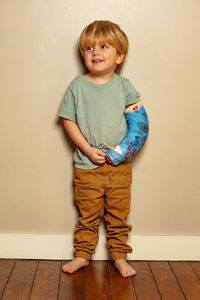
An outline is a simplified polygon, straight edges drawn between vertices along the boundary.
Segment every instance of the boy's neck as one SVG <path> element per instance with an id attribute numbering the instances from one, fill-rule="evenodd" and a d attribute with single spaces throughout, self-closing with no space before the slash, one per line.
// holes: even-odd
<path id="1" fill-rule="evenodd" d="M 111 80 L 114 76 L 115 72 L 107 74 L 102 75 L 101 73 L 101 75 L 97 75 L 90 72 L 86 74 L 85 77 L 87 80 L 93 83 L 98 84 L 104 84 Z"/>

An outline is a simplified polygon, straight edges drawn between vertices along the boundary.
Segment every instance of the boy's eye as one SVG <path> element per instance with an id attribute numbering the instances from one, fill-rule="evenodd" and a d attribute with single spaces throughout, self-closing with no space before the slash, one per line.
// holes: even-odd
<path id="1" fill-rule="evenodd" d="M 104 49 L 108 48 L 108 46 L 106 45 L 101 45 L 101 48 Z"/>
<path id="2" fill-rule="evenodd" d="M 86 50 L 91 51 L 93 50 L 93 47 L 92 46 L 88 46 L 86 49 Z"/>

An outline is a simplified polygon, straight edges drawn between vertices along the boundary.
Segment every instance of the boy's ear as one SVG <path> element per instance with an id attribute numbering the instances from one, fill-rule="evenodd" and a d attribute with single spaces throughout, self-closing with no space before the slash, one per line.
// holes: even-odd
<path id="1" fill-rule="evenodd" d="M 121 64 L 122 63 L 125 56 L 125 54 L 121 53 L 122 54 L 118 53 L 117 60 L 116 59 L 116 64 Z"/>

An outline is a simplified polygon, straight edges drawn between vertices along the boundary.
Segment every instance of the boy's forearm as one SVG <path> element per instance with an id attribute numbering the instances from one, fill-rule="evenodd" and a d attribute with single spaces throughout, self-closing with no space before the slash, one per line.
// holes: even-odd
<path id="1" fill-rule="evenodd" d="M 85 138 L 82 134 L 77 124 L 74 122 L 70 120 L 66 119 L 64 119 L 64 127 L 67 132 L 72 140 L 87 156 L 91 149 L 91 147 Z"/>
<path id="2" fill-rule="evenodd" d="M 64 119 L 64 127 L 68 134 L 72 140 L 77 146 L 79 148 L 86 154 L 93 163 L 100 165 L 104 164 L 106 160 L 105 158 L 106 154 L 100 150 L 91 146 L 90 145 L 85 138 L 81 132 L 77 124 L 74 122 L 70 120 L 66 119 Z"/>
<path id="3" fill-rule="evenodd" d="M 125 138 L 113 149 L 113 147 L 107 146 L 108 150 L 106 154 L 107 154 L 107 159 L 111 164 L 117 165 L 136 154 L 140 150 L 144 144 L 148 136 L 149 127 L 149 123 L 147 115 L 145 110 L 141 102 L 136 103 L 138 104 L 133 104 L 125 108 L 125 117 L 127 121 L 129 128 L 128 132 Z"/>

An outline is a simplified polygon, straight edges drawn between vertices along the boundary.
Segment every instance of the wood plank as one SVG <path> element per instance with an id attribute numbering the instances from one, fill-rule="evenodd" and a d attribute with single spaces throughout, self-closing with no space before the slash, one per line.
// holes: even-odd
<path id="1" fill-rule="evenodd" d="M 117 270 L 114 267 L 112 262 L 108 262 L 108 267 L 110 282 L 110 284 L 112 300 L 136 300 L 135 290 L 134 289 L 131 277 L 125 278 L 121 277 L 121 276 Z"/>
<path id="2" fill-rule="evenodd" d="M 155 279 L 162 298 L 162 299 L 167 300 L 185 300 L 185 298 L 177 281 L 172 271 L 168 262 L 152 261 L 149 264 L 153 273 Z"/>
<path id="3" fill-rule="evenodd" d="M 142 300 L 160 300 L 161 298 L 155 282 L 150 268 L 149 267 L 148 263 L 145 261 L 136 261 L 132 262 L 129 262 L 131 266 L 135 269 L 137 273 L 135 277 L 133 277 L 133 281 L 137 298 L 137 299 Z"/>
<path id="4" fill-rule="evenodd" d="M 200 283 L 197 276 L 192 269 L 190 263 L 186 262 L 180 262 L 172 261 L 174 262 L 170 262 L 170 264 L 184 293 L 187 299 L 188 300 L 199 300 L 200 298 Z"/>
<path id="5" fill-rule="evenodd" d="M 38 262 L 33 260 L 18 260 L 15 265 L 12 273 L 9 280 L 2 298 L 2 300 L 27 300 L 29 299 L 31 290 L 38 264 Z"/>
<path id="6" fill-rule="evenodd" d="M 190 264 L 193 270 L 196 274 L 199 280 L 200 280 L 200 261 L 191 261 Z"/>
<path id="7" fill-rule="evenodd" d="M 106 261 L 91 261 L 89 265 L 85 270 L 85 299 L 88 300 L 110 300 L 111 298 L 110 294 L 109 279 L 107 263 Z"/>
<path id="8" fill-rule="evenodd" d="M 61 271 L 59 294 L 58 300 L 84 300 L 84 292 L 85 294 L 84 288 L 85 268 L 82 268 L 73 274 L 68 274 Z M 69 262 L 70 261 L 63 261 L 62 264 L 63 265 Z"/>
<path id="9" fill-rule="evenodd" d="M 4 259 L 0 260 L 0 299 L 2 296 L 3 292 L 5 288 L 11 273 L 14 265 L 15 264 L 15 260 L 2 260 Z"/>
<path id="10" fill-rule="evenodd" d="M 57 299 L 58 290 L 59 286 L 61 263 L 60 261 L 47 261 L 43 260 L 45 261 L 40 261 L 34 282 L 34 285 L 32 291 L 30 300 L 53 300 Z"/>
<path id="11" fill-rule="evenodd" d="M 55 299 L 66 300 L 136 300 L 136 295 L 138 300 L 157 300 L 162 298 L 164 300 L 200 300 L 200 262 L 195 261 L 185 262 L 174 262 L 152 261 L 148 262 L 142 261 L 134 261 L 129 263 L 137 272 L 136 276 L 129 278 L 122 278 L 119 273 L 114 267 L 112 262 L 102 261 L 92 261 L 88 267 L 84 268 L 73 274 L 69 275 L 61 271 L 61 261 L 48 261 L 42 260 L 38 262 L 34 260 L 16 260 L 6 260 L 2 259 L 0 262 L 0 299 L 5 300 L 51 300 Z M 59 284 L 59 277 L 60 279 L 60 287 Z"/>

